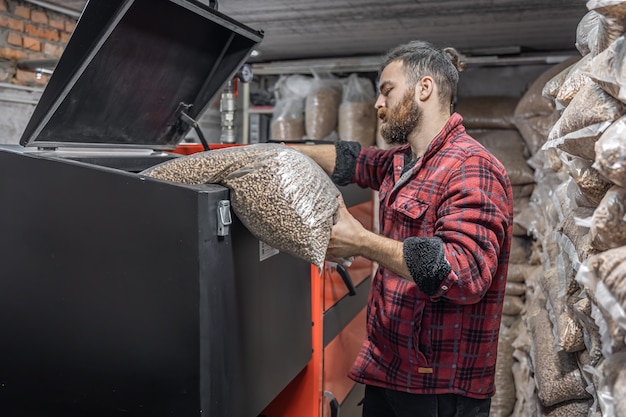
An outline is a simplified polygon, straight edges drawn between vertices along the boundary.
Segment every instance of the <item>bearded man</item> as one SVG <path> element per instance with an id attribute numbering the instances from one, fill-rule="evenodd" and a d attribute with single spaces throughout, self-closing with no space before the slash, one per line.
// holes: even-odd
<path id="1" fill-rule="evenodd" d="M 367 311 L 367 336 L 349 374 L 350 378 L 366 385 L 363 406 L 363 417 L 470 416 L 488 417 L 494 385 L 497 348 L 513 223 L 513 202 L 510 182 L 502 164 L 466 132 L 460 115 L 452 112 L 461 65 L 458 53 L 453 48 L 440 49 L 426 42 L 414 41 L 391 50 L 386 57 L 379 73 L 379 95 L 375 105 L 382 123 L 381 132 L 387 143 L 401 145 L 390 149 L 364 148 L 357 142 L 339 142 L 333 145 L 297 145 L 297 149 L 310 156 L 340 185 L 352 183 L 378 190 L 380 202 L 379 235 L 367 230 L 352 216 L 341 200 L 327 251 L 327 259 L 334 261 L 353 256 L 362 256 L 379 264 L 369 295 Z"/>

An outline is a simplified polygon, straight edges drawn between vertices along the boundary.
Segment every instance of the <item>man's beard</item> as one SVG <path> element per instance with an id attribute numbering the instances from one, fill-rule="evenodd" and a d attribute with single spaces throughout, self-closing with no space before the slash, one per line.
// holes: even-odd
<path id="1" fill-rule="evenodd" d="M 421 122 L 422 115 L 422 111 L 414 100 L 413 90 L 409 90 L 403 97 L 399 104 L 390 109 L 382 108 L 378 109 L 378 116 L 384 123 L 381 127 L 381 135 L 387 144 L 396 145 L 402 145 L 408 143 L 408 137 Z"/>

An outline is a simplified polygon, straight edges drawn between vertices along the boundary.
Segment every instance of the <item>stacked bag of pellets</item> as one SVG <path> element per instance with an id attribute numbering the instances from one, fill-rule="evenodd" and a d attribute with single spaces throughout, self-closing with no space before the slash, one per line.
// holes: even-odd
<path id="1" fill-rule="evenodd" d="M 230 198 L 234 212 L 251 233 L 260 240 L 277 249 L 298 257 L 318 266 L 323 264 L 338 203 L 339 191 L 324 171 L 309 157 L 287 146 L 276 144 L 253 144 L 255 145 L 229 147 L 176 158 L 162 163 L 143 171 L 140 175 L 183 184 L 222 184 L 230 189 Z"/>
<path id="2" fill-rule="evenodd" d="M 339 107 L 338 122 L 339 139 L 343 141 L 355 141 L 366 147 L 374 145 L 376 140 L 377 116 L 375 107 L 376 95 L 372 81 L 367 78 L 359 77 L 355 72 L 343 81 L 343 92 L 342 101 Z"/>
<path id="3" fill-rule="evenodd" d="M 278 141 L 299 141 L 303 139 L 305 135 L 305 100 L 308 95 L 311 88 L 312 78 L 300 75 L 291 75 L 289 76 L 281 76 L 276 83 L 274 87 L 275 103 L 273 110 L 271 125 L 271 139 Z"/>
<path id="4" fill-rule="evenodd" d="M 331 74 L 323 73 L 312 70 L 313 76 L 311 83 L 311 87 L 305 99 L 305 135 L 307 139 L 317 141 L 333 141 L 337 139 L 337 132 L 339 109 L 342 99 L 342 81 Z"/>
<path id="5" fill-rule="evenodd" d="M 588 0 L 588 12 L 579 22 L 575 43 L 581 55 L 556 66 L 539 78 L 534 86 L 533 100 L 544 109 L 541 129 L 529 128 L 530 122 L 538 120 L 540 111 L 534 112 L 530 104 L 519 111 L 515 123 L 534 135 L 523 135 L 534 150 L 529 162 L 534 169 L 536 186 L 532 193 L 528 210 L 523 217 L 528 231 L 535 239 L 530 259 L 540 259 L 541 272 L 532 286 L 537 295 L 528 299 L 523 320 L 530 332 L 531 361 L 527 384 L 534 386 L 537 402 L 537 415 L 626 417 L 626 397 L 623 392 L 626 324 L 626 87 L 626 1 L 608 0 Z M 513 344 L 519 348 L 513 355 L 520 355 L 528 341 L 520 336 Z M 542 98 L 536 97 L 541 88 Z"/>
<path id="6" fill-rule="evenodd" d="M 528 88 L 519 101 L 514 111 L 514 116 L 513 121 L 528 147 L 529 150 L 532 155 L 536 154 L 545 142 L 552 127 L 558 118 L 558 113 L 553 99 L 543 96 L 544 87 L 548 81 L 578 61 L 580 57 L 573 57 L 555 66 L 541 74 Z"/>

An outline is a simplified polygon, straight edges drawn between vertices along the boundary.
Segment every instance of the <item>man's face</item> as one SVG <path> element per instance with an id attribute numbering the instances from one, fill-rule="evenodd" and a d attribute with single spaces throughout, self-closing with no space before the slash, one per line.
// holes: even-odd
<path id="1" fill-rule="evenodd" d="M 414 131 L 421 121 L 422 111 L 419 107 L 414 98 L 414 92 L 410 88 L 403 96 L 400 103 L 390 108 L 380 108 L 378 111 L 378 116 L 383 122 L 381 129 L 381 135 L 386 143 L 397 145 L 407 144 L 409 135 Z"/>
<path id="2" fill-rule="evenodd" d="M 402 63 L 397 61 L 388 65 L 381 74 L 380 81 L 380 94 L 376 104 L 378 111 L 378 117 L 382 121 L 381 130 L 381 134 L 386 143 L 390 144 L 399 145 L 406 144 L 409 136 L 421 123 L 422 111 L 415 99 L 415 88 L 406 84 L 406 80 L 402 68 Z"/>

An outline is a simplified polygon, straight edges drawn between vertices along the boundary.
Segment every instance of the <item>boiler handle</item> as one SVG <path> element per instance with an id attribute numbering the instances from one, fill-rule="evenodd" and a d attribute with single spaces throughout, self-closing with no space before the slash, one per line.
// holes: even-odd
<path id="1" fill-rule="evenodd" d="M 349 274 L 349 273 L 343 265 L 337 263 L 336 267 L 337 271 L 341 277 L 344 283 L 348 289 L 349 293 L 350 296 L 354 296 L 357 294 L 356 289 L 352 280 Z"/>

